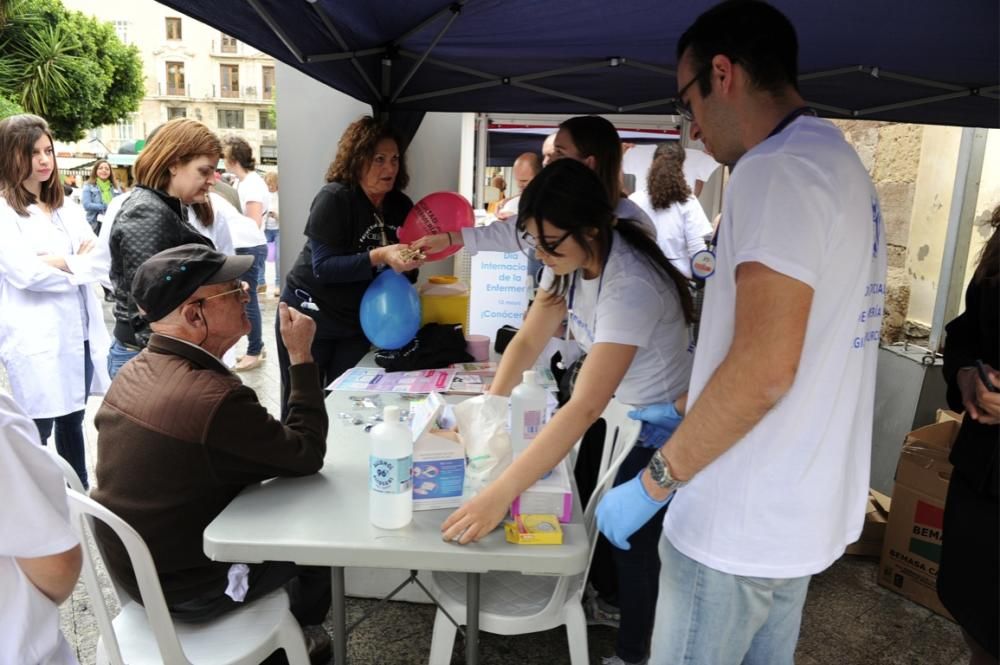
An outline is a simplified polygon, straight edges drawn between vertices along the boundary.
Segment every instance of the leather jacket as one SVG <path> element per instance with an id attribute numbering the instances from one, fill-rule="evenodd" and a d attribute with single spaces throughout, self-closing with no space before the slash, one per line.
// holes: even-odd
<path id="1" fill-rule="evenodd" d="M 114 313 L 115 321 L 114 336 L 123 344 L 145 348 L 150 334 L 149 324 L 140 313 L 131 293 L 132 280 L 138 267 L 147 259 L 159 252 L 182 244 L 195 243 L 203 244 L 214 248 L 212 241 L 200 234 L 187 220 L 187 210 L 180 200 L 161 191 L 138 185 L 115 218 L 109 241 L 111 260 L 110 278 L 114 286 Z"/>

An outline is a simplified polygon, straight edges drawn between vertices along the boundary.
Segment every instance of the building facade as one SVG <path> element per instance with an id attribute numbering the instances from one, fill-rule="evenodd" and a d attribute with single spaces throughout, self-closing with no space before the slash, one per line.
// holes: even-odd
<path id="1" fill-rule="evenodd" d="M 137 45 L 143 61 L 146 94 L 137 111 L 124 121 L 92 130 L 87 138 L 75 144 L 62 144 L 60 150 L 78 155 L 115 153 L 144 138 L 151 130 L 170 119 L 186 117 L 202 121 L 221 137 L 231 133 L 240 135 L 251 144 L 259 165 L 266 169 L 277 167 L 277 135 L 274 111 L 275 85 L 275 64 L 272 58 L 226 34 L 151 0 L 63 0 L 64 5 L 112 24 L 124 43 Z"/>

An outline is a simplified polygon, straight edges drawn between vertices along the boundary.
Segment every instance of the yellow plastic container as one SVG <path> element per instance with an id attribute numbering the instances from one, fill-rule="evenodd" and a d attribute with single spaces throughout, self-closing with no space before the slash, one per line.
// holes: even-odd
<path id="1" fill-rule="evenodd" d="M 469 290 L 467 286 L 459 281 L 456 276 L 446 275 L 429 277 L 427 282 L 419 288 L 422 315 L 421 326 L 428 323 L 457 324 L 462 324 L 464 332 L 468 333 L 469 313 Z"/>

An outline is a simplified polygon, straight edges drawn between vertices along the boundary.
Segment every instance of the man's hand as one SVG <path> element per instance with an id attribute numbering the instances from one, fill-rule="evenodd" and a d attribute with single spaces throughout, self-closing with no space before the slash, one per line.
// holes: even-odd
<path id="1" fill-rule="evenodd" d="M 291 365 L 313 362 L 311 347 L 315 333 L 316 325 L 315 321 L 310 317 L 289 307 L 286 303 L 280 302 L 278 309 L 278 314 L 280 318 L 279 328 L 283 342 L 288 352 Z"/>
<path id="2" fill-rule="evenodd" d="M 964 408 L 970 417 L 978 422 L 987 425 L 1000 424 L 1000 393 L 991 392 L 984 384 L 980 378 L 975 368 L 962 368 L 957 375 L 957 380 L 961 394 Z M 988 365 L 984 365 L 987 376 L 994 385 L 1000 385 L 1000 373 Z"/>
<path id="3" fill-rule="evenodd" d="M 661 501 L 657 501 L 650 497 L 642 483 L 643 471 L 633 479 L 609 490 L 601 499 L 596 511 L 597 527 L 615 547 L 624 550 L 630 550 L 629 537 L 641 528 L 663 507 L 668 504 L 673 494 Z"/>

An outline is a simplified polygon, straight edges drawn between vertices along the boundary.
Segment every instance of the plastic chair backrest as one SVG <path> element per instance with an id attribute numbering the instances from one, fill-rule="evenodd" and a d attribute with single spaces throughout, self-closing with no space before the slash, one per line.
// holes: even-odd
<path id="1" fill-rule="evenodd" d="M 552 602 L 563 602 L 569 595 L 581 592 L 588 576 L 599 534 L 596 525 L 596 508 L 603 495 L 611 486 L 619 468 L 638 438 L 641 428 L 641 423 L 627 417 L 630 407 L 612 399 L 608 404 L 601 416 L 606 425 L 603 449 L 597 476 L 598 480 L 584 510 L 584 523 L 589 539 L 589 549 L 587 567 L 581 575 L 565 576 L 560 578 L 553 592 Z"/>
<path id="2" fill-rule="evenodd" d="M 56 463 L 59 467 L 64 477 L 66 484 L 72 489 L 82 494 L 86 495 L 87 493 L 79 477 L 68 461 L 63 458 L 53 447 L 46 445 L 42 447 Z"/>
<path id="3" fill-rule="evenodd" d="M 70 510 L 74 526 L 82 542 L 86 542 L 86 531 L 93 533 L 93 519 L 99 520 L 112 529 L 121 541 L 127 552 L 133 568 L 145 611 L 163 661 L 167 663 L 189 664 L 178 639 L 163 594 L 151 554 L 141 536 L 127 523 L 108 509 L 86 496 L 74 490 L 67 490 Z M 84 570 L 85 580 L 109 658 L 114 665 L 124 665 L 110 615 L 104 602 L 102 589 L 97 578 L 95 561 L 89 548 L 84 547 Z M 128 602 L 128 596 L 119 591 L 119 598 L 123 604 Z"/>

